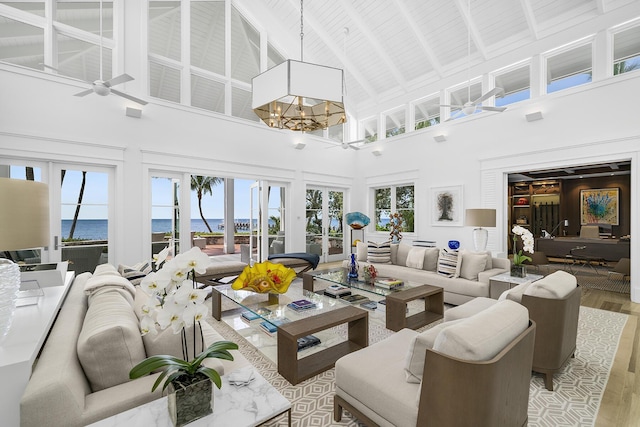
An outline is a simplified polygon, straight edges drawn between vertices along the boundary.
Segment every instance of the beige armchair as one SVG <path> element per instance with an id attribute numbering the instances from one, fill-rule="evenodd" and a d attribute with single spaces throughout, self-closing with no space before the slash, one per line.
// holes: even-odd
<path id="1" fill-rule="evenodd" d="M 382 341 L 342 357 L 336 362 L 334 408 L 334 419 L 340 422 L 344 408 L 361 422 L 369 426 L 410 427 L 419 426 L 524 426 L 527 422 L 528 401 L 536 323 L 530 322 L 525 308 L 511 301 L 503 301 L 481 313 L 458 322 L 443 323 L 421 333 L 408 329 L 403 329 Z M 408 372 L 413 372 L 422 377 L 410 382 Z M 477 357 L 481 353 L 486 357 Z"/>
<path id="2" fill-rule="evenodd" d="M 564 297 L 559 299 L 539 297 L 523 294 L 521 304 L 528 308 L 531 319 L 535 321 L 537 326 L 532 369 L 535 372 L 542 373 L 545 377 L 545 386 L 549 391 L 553 391 L 553 374 L 560 371 L 566 362 L 575 355 L 580 304 L 581 290 L 579 286 L 574 285 L 574 290 Z"/>

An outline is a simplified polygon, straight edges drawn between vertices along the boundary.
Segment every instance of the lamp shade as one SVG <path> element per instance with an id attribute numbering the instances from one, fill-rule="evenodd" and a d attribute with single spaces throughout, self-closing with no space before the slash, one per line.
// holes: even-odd
<path id="1" fill-rule="evenodd" d="M 346 117 L 343 102 L 343 70 L 299 61 L 288 60 L 253 78 L 252 83 L 252 107 L 255 113 L 269 126 L 298 131 L 311 131 L 345 123 Z"/>
<path id="2" fill-rule="evenodd" d="M 48 185 L 40 182 L 7 178 L 0 178 L 0 250 L 4 251 L 25 249 L 38 247 L 49 246 L 49 198 Z"/>
<path id="3" fill-rule="evenodd" d="M 496 227 L 496 209 L 466 209 L 465 214 L 465 225 L 469 226 L 482 227 Z"/>

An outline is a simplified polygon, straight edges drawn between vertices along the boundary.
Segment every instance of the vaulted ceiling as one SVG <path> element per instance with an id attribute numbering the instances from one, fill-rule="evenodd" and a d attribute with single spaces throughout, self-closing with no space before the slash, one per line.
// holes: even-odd
<path id="1" fill-rule="evenodd" d="M 640 16 L 640 0 L 304 0 L 304 61 L 345 69 L 346 108 L 361 119 L 423 97 L 533 56 Z M 285 58 L 300 59 L 300 0 L 233 0 L 235 23 L 240 21 L 235 9 L 256 25 L 255 29 L 242 20 L 240 25 L 232 24 L 231 41 L 244 40 L 244 45 L 233 45 L 231 77 L 247 83 L 259 70 L 259 32 L 268 36 L 269 44 L 277 49 Z M 42 30 L 18 24 L 0 16 L 0 59 L 40 69 L 43 57 L 32 52 L 42 41 Z M 150 29 L 154 42 L 149 45 L 150 51 L 174 59 L 179 41 L 179 14 L 171 15 L 171 10 L 179 7 L 180 2 L 159 2 L 155 1 Z M 205 17 L 207 13 L 218 16 L 224 11 L 224 3 L 192 1 L 195 13 L 192 26 L 203 20 L 194 34 L 209 49 L 217 49 L 214 58 L 220 58 L 220 64 L 197 64 L 200 68 L 224 74 L 224 29 Z M 97 77 L 99 53 L 91 45 L 60 35 L 57 40 L 65 49 L 59 49 L 58 64 L 63 74 L 86 80 Z M 98 34 L 96 0 L 89 0 L 83 3 L 59 2 L 58 19 L 72 27 L 89 30 Z M 44 1 L 0 2 L 0 8 L 18 8 L 23 14 L 44 16 Z M 219 111 L 224 107 L 222 87 L 212 87 L 207 91 L 199 91 L 203 100 L 193 103 L 211 104 L 207 108 Z M 179 100 L 179 76 L 171 80 L 163 70 L 164 82 L 161 86 L 152 68 L 150 87 L 176 88 L 174 96 L 165 95 L 165 99 Z M 111 21 L 107 19 L 104 30 L 105 47 L 114 46 L 111 37 Z M 110 76 L 110 57 L 104 63 L 105 79 Z M 243 108 L 254 118 L 246 94 Z M 105 0 L 105 6 L 110 9 L 112 2 Z M 270 52 L 268 64 L 273 65 L 273 58 Z M 79 55 L 84 50 L 92 53 Z M 112 16 L 108 8 L 105 15 Z"/>
<path id="2" fill-rule="evenodd" d="M 343 68 L 346 72 L 347 102 L 358 111 L 383 102 L 399 105 L 430 84 L 437 87 L 437 82 L 459 73 L 461 82 L 466 81 L 468 67 L 506 55 L 517 60 L 531 58 L 531 44 L 568 32 L 564 40 L 561 36 L 553 47 L 596 33 L 599 25 L 589 25 L 604 16 L 614 14 L 638 0 L 469 0 L 404 0 L 349 0 L 341 1 L 305 0 L 304 5 L 304 61 Z M 300 59 L 300 0 L 236 0 L 236 4 L 255 17 L 266 28 L 271 40 L 289 59 Z M 634 17 L 626 15 L 619 18 L 618 24 Z M 511 64 L 497 62 L 498 68 Z"/>

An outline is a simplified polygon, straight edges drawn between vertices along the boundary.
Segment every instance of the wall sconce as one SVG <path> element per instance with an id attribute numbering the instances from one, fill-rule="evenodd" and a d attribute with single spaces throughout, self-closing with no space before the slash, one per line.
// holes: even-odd
<path id="1" fill-rule="evenodd" d="M 377 150 L 373 150 L 372 153 L 375 156 L 380 156 L 382 155 L 382 151 L 379 149 L 375 149 Z"/>
<path id="2" fill-rule="evenodd" d="M 298 142 L 294 144 L 294 148 L 298 150 L 301 150 L 305 148 L 306 144 L 307 143 L 302 142 Z"/>
<path id="3" fill-rule="evenodd" d="M 539 111 L 535 111 L 537 112 L 530 113 L 525 115 L 526 120 L 529 122 L 531 122 L 544 119 L 543 118 L 543 116 L 541 112 Z"/>
<path id="4" fill-rule="evenodd" d="M 126 116 L 134 118 L 141 118 L 142 112 L 142 110 L 137 108 L 130 107 L 126 107 Z"/>
<path id="5" fill-rule="evenodd" d="M 445 142 L 447 140 L 445 135 L 443 134 L 439 135 L 437 135 L 433 137 L 436 142 Z"/>

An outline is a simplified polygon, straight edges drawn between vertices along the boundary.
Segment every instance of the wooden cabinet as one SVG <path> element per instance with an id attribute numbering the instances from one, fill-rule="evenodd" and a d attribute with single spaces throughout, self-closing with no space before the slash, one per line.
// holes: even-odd
<path id="1" fill-rule="evenodd" d="M 510 184 L 509 189 L 509 248 L 512 243 L 512 235 L 511 230 L 514 225 L 518 225 L 530 229 L 536 238 L 543 235 L 542 231 L 545 230 L 549 233 L 555 232 L 556 234 L 561 231 L 558 225 L 562 220 L 560 208 L 561 190 L 561 182 L 554 180 L 547 180 L 543 181 L 537 181 L 514 183 Z"/>

